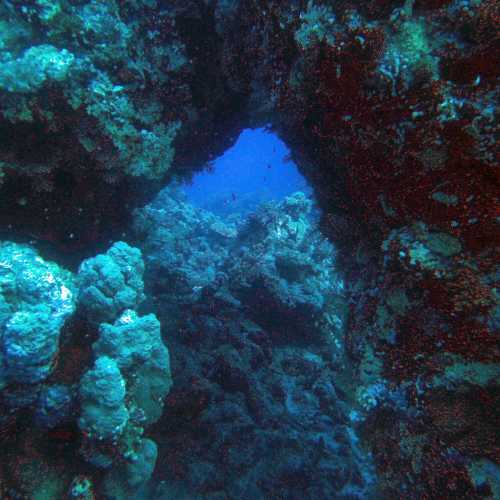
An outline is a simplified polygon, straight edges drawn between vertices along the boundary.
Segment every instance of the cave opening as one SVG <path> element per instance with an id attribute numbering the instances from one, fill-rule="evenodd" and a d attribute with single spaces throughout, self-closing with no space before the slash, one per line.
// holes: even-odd
<path id="1" fill-rule="evenodd" d="M 280 137 L 267 127 L 243 129 L 231 147 L 200 170 L 189 181 L 176 179 L 167 185 L 150 204 L 135 212 L 132 232 L 143 252 L 146 264 L 146 281 L 159 306 L 155 311 L 160 317 L 164 314 L 170 340 L 180 331 L 193 328 L 184 321 L 195 313 L 200 331 L 206 327 L 207 318 L 215 319 L 226 327 L 228 318 L 239 318 L 231 328 L 248 320 L 254 321 L 276 345 L 309 347 L 323 349 L 328 360 L 339 357 L 347 311 L 344 295 L 344 281 L 337 267 L 337 248 L 320 227 L 321 211 L 316 202 L 314 191 L 293 160 L 291 151 Z"/>
<path id="2" fill-rule="evenodd" d="M 188 202 L 195 206 L 212 212 L 221 217 L 240 215 L 245 216 L 255 210 L 260 204 L 271 201 L 278 202 L 299 190 L 312 199 L 313 193 L 312 188 L 301 174 L 293 160 L 289 149 L 279 136 L 266 127 L 243 129 L 235 143 L 222 154 L 208 163 L 203 170 L 195 174 L 191 180 L 181 186 L 186 195 Z"/>

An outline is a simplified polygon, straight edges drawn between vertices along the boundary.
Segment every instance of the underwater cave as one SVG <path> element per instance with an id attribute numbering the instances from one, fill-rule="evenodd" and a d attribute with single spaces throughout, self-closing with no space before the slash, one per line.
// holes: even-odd
<path id="1" fill-rule="evenodd" d="M 500 499 L 499 406 L 500 401 L 499 180 L 495 133 L 498 121 L 498 4 L 491 0 L 430 1 L 398 0 L 341 1 L 167 0 L 39 0 L 32 2 L 4 1 L 0 6 L 0 466 L 0 499 L 87 500 L 353 500 Z"/>

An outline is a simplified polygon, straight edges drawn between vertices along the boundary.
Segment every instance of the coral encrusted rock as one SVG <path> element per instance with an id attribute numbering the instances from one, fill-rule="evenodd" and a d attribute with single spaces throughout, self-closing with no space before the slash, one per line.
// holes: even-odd
<path id="1" fill-rule="evenodd" d="M 143 280 L 144 266 L 140 250 L 132 247 L 123 242 L 117 242 L 104 254 L 85 260 L 80 266 L 78 273 L 79 292 L 78 303 L 87 318 L 92 322 L 97 324 L 104 321 L 114 321 L 122 311 L 128 308 L 134 308 L 144 299 L 143 286 Z"/>
<path id="2" fill-rule="evenodd" d="M 113 359 L 127 382 L 127 394 L 130 410 L 141 414 L 141 421 L 147 424 L 155 421 L 161 416 L 164 398 L 168 393 L 172 385 L 169 354 L 167 347 L 162 343 L 159 320 L 152 314 L 140 317 L 132 310 L 127 310 L 112 324 L 104 323 L 99 326 L 99 340 L 92 346 L 97 356 L 107 356 Z"/>
<path id="3" fill-rule="evenodd" d="M 81 416 L 79 420 L 79 427 L 86 435 L 95 440 L 117 440 L 127 424 L 129 415 L 125 403 L 126 390 L 125 382 L 115 361 L 108 357 L 102 356 L 97 359 L 93 368 L 86 372 L 81 381 L 80 387 L 81 409 Z"/>
<path id="4" fill-rule="evenodd" d="M 9 385 L 28 384 L 36 384 L 44 380 L 51 372 L 58 353 L 60 331 L 66 320 L 73 312 L 75 307 L 75 294 L 72 274 L 57 265 L 44 260 L 30 246 L 7 242 L 0 242 L 0 390 Z"/>

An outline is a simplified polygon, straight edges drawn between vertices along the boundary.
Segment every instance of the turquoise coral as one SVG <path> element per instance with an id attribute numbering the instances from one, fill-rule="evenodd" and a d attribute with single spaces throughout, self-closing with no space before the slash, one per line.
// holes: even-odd
<path id="1" fill-rule="evenodd" d="M 96 359 L 94 367 L 87 371 L 80 382 L 81 415 L 78 422 L 80 428 L 89 439 L 97 441 L 108 440 L 117 441 L 128 421 L 129 414 L 125 404 L 126 388 L 125 382 L 115 361 L 107 356 L 102 356 Z"/>
<path id="2" fill-rule="evenodd" d="M 144 298 L 144 287 L 143 280 L 144 266 L 140 250 L 132 247 L 123 242 L 117 242 L 104 254 L 83 261 L 78 270 L 79 293 L 78 298 L 79 305 L 85 313 L 88 319 L 96 323 L 104 321 L 114 321 L 122 311 L 128 308 L 135 308 Z"/>
<path id="3" fill-rule="evenodd" d="M 127 383 L 127 393 L 129 407 L 142 415 L 141 424 L 149 424 L 155 421 L 161 416 L 164 399 L 172 387 L 169 353 L 161 338 L 160 324 L 156 317 L 152 314 L 140 317 L 134 310 L 127 310 L 112 324 L 104 323 L 99 326 L 99 339 L 94 343 L 93 348 L 96 356 L 107 356 L 113 359 L 116 363 Z"/>
<path id="4" fill-rule="evenodd" d="M 46 379 L 52 371 L 59 348 L 59 336 L 66 319 L 72 314 L 75 308 L 75 293 L 72 275 L 55 264 L 44 261 L 30 246 L 7 242 L 0 242 L 0 389 L 9 384 L 36 384 Z"/>

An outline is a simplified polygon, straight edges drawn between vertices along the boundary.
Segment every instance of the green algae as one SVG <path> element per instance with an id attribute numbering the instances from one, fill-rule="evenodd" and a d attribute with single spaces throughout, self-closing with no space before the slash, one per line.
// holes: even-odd
<path id="1" fill-rule="evenodd" d="M 460 241 L 455 237 L 446 233 L 441 232 L 437 233 L 430 233 L 428 237 L 427 244 L 428 248 L 434 252 L 439 254 L 445 257 L 451 257 L 461 252 L 462 248 Z"/>
<path id="2" fill-rule="evenodd" d="M 386 300 L 389 307 L 397 314 L 404 314 L 409 306 L 410 304 L 408 298 L 404 289 L 402 288 L 398 288 L 391 291 Z"/>
<path id="3" fill-rule="evenodd" d="M 451 384 L 458 384 L 468 383 L 484 387 L 500 379 L 500 365 L 493 363 L 469 362 L 465 362 L 458 356 L 453 356 L 453 364 L 446 367 L 443 374 L 434 377 L 433 382 L 433 386 L 441 386 Z"/>
<path id="4" fill-rule="evenodd" d="M 327 6 L 322 5 L 317 7 L 312 0 L 309 0 L 306 11 L 300 13 L 300 19 L 301 23 L 299 28 L 295 33 L 295 40 L 301 49 L 307 49 L 320 42 L 326 41 L 328 44 L 333 45 L 335 40 L 334 39 L 332 27 L 335 22 L 335 17 L 333 11 Z"/>
<path id="5" fill-rule="evenodd" d="M 426 69 L 437 79 L 437 64 L 431 53 L 431 47 L 429 42 L 425 24 L 423 20 L 419 19 L 409 19 L 403 23 L 395 40 L 395 48 L 399 53 L 404 62 L 413 70 Z"/>
<path id="6" fill-rule="evenodd" d="M 438 192 L 433 193 L 432 198 L 436 201 L 440 203 L 442 203 L 448 206 L 456 206 L 458 203 L 458 198 L 456 195 L 443 193 L 445 192 L 438 191 Z"/>

